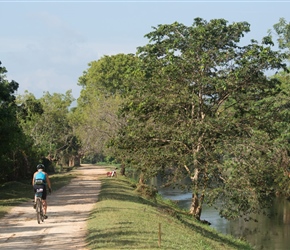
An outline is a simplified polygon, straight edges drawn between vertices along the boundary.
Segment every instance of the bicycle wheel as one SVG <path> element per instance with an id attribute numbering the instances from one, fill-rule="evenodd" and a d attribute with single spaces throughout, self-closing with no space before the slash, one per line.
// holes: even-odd
<path id="1" fill-rule="evenodd" d="M 36 208 L 37 220 L 38 224 L 40 224 L 41 218 L 42 207 L 42 203 L 40 198 L 37 198 L 36 201 Z"/>
<path id="2" fill-rule="evenodd" d="M 40 212 L 40 216 L 42 223 L 44 220 L 44 216 L 43 207 L 43 203 L 42 202 L 43 202 L 41 199 L 41 206 L 39 207 L 41 207 Z"/>

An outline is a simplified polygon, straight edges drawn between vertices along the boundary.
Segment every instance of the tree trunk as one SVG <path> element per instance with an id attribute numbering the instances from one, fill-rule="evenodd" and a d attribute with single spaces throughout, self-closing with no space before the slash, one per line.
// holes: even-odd
<path id="1" fill-rule="evenodd" d="M 144 185 L 144 173 L 141 173 L 139 179 L 139 185 Z"/>
<path id="2" fill-rule="evenodd" d="M 74 156 L 70 157 L 69 162 L 69 167 L 73 167 L 74 165 L 74 157 L 72 157 Z"/>
<path id="3" fill-rule="evenodd" d="M 200 220 L 202 210 L 202 206 L 199 200 L 198 195 L 197 193 L 193 193 L 192 196 L 192 200 L 191 204 L 190 211 L 189 213 L 193 215 L 196 219 Z"/>
<path id="4" fill-rule="evenodd" d="M 74 166 L 80 166 L 81 161 L 81 157 L 78 155 L 76 155 L 74 159 Z"/>
<path id="5" fill-rule="evenodd" d="M 189 213 L 193 215 L 197 220 L 200 220 L 202 209 L 202 203 L 203 197 L 202 195 L 199 199 L 198 188 L 198 181 L 200 170 L 197 168 L 195 168 L 194 172 L 194 176 L 192 177 L 191 178 L 194 188 L 194 190 L 192 194 L 192 200 L 190 209 Z"/>
<path id="6" fill-rule="evenodd" d="M 125 167 L 122 163 L 121 167 L 120 172 L 121 175 L 125 176 Z"/>

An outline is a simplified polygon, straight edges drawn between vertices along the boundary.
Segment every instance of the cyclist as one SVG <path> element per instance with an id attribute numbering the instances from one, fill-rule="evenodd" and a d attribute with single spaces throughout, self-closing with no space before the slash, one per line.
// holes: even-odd
<path id="1" fill-rule="evenodd" d="M 45 166 L 43 164 L 39 164 L 38 166 L 37 164 L 37 170 L 34 174 L 33 176 L 32 183 L 34 189 L 34 193 L 36 193 L 36 190 L 39 189 L 43 189 L 43 193 L 42 195 L 44 214 L 44 218 L 47 219 L 47 214 L 46 216 L 47 208 L 47 203 L 46 199 L 47 193 L 46 187 L 48 187 L 49 193 L 51 193 L 51 183 L 48 174 L 43 170 L 45 170 Z M 36 208 L 36 194 L 34 198 L 34 203 L 33 207 Z"/>

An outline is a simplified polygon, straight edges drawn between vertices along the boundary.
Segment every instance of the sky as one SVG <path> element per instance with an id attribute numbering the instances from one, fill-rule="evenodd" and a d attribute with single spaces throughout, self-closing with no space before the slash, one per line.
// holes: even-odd
<path id="1" fill-rule="evenodd" d="M 65 94 L 70 89 L 74 98 L 79 98 L 81 88 L 78 84 L 78 80 L 89 67 L 90 62 L 99 60 L 105 55 L 115 55 L 121 53 L 135 53 L 137 48 L 149 42 L 144 36 L 160 24 L 170 24 L 178 22 L 188 26 L 192 25 L 194 18 L 200 17 L 208 21 L 212 19 L 223 18 L 230 23 L 245 21 L 251 24 L 251 32 L 246 36 L 248 40 L 253 39 L 260 41 L 280 18 L 284 18 L 290 23 L 290 1 L 257 1 L 253 0 L 211 1 L 159 1 L 155 0 L 147 1 L 109 1 L 97 1 L 92 0 L 72 1 L 63 0 L 29 1 L 0 0 L 0 60 L 7 71 L 6 77 L 9 81 L 14 80 L 19 83 L 19 88 L 16 94 L 22 95 L 27 91 L 33 94 L 38 98 L 42 97 L 45 92 Z"/>

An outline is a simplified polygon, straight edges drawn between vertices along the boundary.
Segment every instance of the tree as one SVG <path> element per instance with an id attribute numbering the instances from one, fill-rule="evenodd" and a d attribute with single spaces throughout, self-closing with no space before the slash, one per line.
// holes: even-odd
<path id="1" fill-rule="evenodd" d="M 121 130 L 114 143 L 141 173 L 142 178 L 162 173 L 168 185 L 176 185 L 190 179 L 190 183 L 183 187 L 192 191 L 192 201 L 190 213 L 200 220 L 203 202 L 214 205 L 217 200 L 222 201 L 221 215 L 227 218 L 233 218 L 258 211 L 265 206 L 279 184 L 277 176 L 283 176 L 282 169 L 270 164 L 277 155 L 273 139 L 277 134 L 271 126 L 275 121 L 272 113 L 264 116 L 263 112 L 267 109 L 267 97 L 275 95 L 279 92 L 279 81 L 269 78 L 264 74 L 269 70 L 287 69 L 284 63 L 285 54 L 271 50 L 272 41 L 270 37 L 264 37 L 262 45 L 253 39 L 249 45 L 239 46 L 240 39 L 250 30 L 250 25 L 246 22 L 228 24 L 225 19 L 216 19 L 208 22 L 198 17 L 190 27 L 176 22 L 170 25 L 160 25 L 146 36 L 149 40 L 149 44 L 138 48 L 137 54 L 140 60 L 139 68 L 143 73 L 144 79 L 135 80 L 123 109 L 123 115 L 129 121 Z"/>
<path id="2" fill-rule="evenodd" d="M 280 18 L 278 23 L 274 24 L 273 26 L 274 32 L 278 37 L 277 39 L 279 48 L 282 49 L 289 49 L 290 47 L 290 23 L 287 23 L 286 19 L 284 18 Z M 269 30 L 269 36 L 272 36 L 273 31 L 271 30 Z"/>
<path id="3" fill-rule="evenodd" d="M 75 131 L 82 145 L 82 150 L 84 155 L 97 155 L 101 156 L 108 155 L 113 155 L 112 149 L 107 147 L 108 142 L 113 138 L 120 125 L 124 123 L 123 119 L 119 119 L 117 112 L 120 104 L 123 97 L 130 87 L 127 83 L 127 79 L 133 71 L 136 58 L 132 55 L 119 54 L 112 56 L 103 56 L 100 60 L 91 62 L 88 69 L 79 79 L 79 83 L 82 87 L 81 95 L 78 100 L 78 106 L 74 112 L 73 121 Z"/>
<path id="4" fill-rule="evenodd" d="M 280 115 L 277 119 L 276 128 L 280 133 L 280 137 L 276 139 L 276 144 L 279 145 L 280 151 L 280 163 L 283 168 L 286 177 L 290 177 L 289 159 L 290 153 L 289 143 L 290 141 L 289 127 L 290 115 L 289 111 L 290 103 L 289 104 L 290 84 L 289 86 L 290 81 L 289 66 L 288 71 L 284 71 L 274 75 L 273 77 L 281 82 L 281 90 L 278 96 L 273 100 L 274 106 L 280 112 L 276 112 L 276 115 Z M 287 60 L 289 63 L 290 41 L 290 23 L 286 22 L 285 18 L 280 18 L 279 22 L 273 25 L 273 30 L 268 31 L 270 36 L 275 35 L 271 38 L 276 38 L 278 43 L 279 48 L 283 50 L 287 55 Z M 281 194 L 289 198 L 290 194 L 289 179 L 287 178 L 282 179 L 280 184 L 281 188 Z"/>
<path id="5" fill-rule="evenodd" d="M 33 148 L 31 148 L 31 143 L 28 138 L 24 135 L 22 130 L 18 122 L 16 115 L 17 110 L 17 106 L 15 102 L 15 92 L 17 91 L 19 84 L 13 80 L 9 82 L 6 78 L 7 71 L 5 67 L 2 67 L 0 61 L 0 166 L 1 164 L 0 173 L 0 181 L 16 180 L 20 178 L 25 177 L 30 173 L 31 167 L 31 161 L 33 161 L 34 155 Z"/>
<path id="6" fill-rule="evenodd" d="M 78 155 L 78 143 L 73 133 L 72 127 L 70 125 L 70 107 L 74 99 L 71 94 L 71 91 L 67 91 L 66 94 L 59 94 L 57 93 L 51 94 L 47 91 L 40 99 L 36 99 L 33 94 L 26 92 L 25 95 L 18 97 L 19 110 L 18 117 L 22 127 L 26 135 L 32 138 L 34 146 L 38 148 L 38 153 L 45 157 L 51 161 L 54 161 L 61 165 L 69 165 L 69 162 Z"/>
<path id="7" fill-rule="evenodd" d="M 26 134 L 34 140 L 34 144 L 40 149 L 40 147 L 38 147 L 42 144 L 42 140 L 38 135 L 38 131 L 37 125 L 42 118 L 42 116 L 44 113 L 44 109 L 42 104 L 40 100 L 37 100 L 33 94 L 26 91 L 24 95 L 18 95 L 17 97 L 18 111 L 17 113 L 19 122 L 21 124 L 22 128 Z"/>

